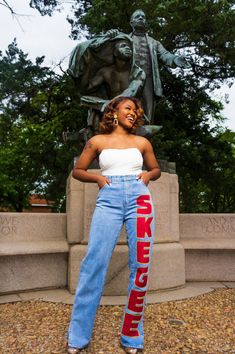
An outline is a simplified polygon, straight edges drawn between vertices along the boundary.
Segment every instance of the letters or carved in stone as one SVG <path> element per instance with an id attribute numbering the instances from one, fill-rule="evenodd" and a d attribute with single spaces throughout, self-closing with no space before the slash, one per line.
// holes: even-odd
<path id="1" fill-rule="evenodd" d="M 17 218 L 13 216 L 1 215 L 0 218 L 0 237 L 10 236 L 10 235 L 18 233 L 17 232 Z"/>

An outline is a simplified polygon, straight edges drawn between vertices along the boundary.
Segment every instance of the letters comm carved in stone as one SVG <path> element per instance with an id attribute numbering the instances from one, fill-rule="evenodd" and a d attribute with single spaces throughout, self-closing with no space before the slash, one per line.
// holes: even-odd
<path id="1" fill-rule="evenodd" d="M 214 217 L 209 217 L 205 220 L 205 224 L 202 225 L 202 231 L 207 233 L 210 234 L 224 233 L 229 234 L 235 233 L 235 217 L 232 217 L 216 216 Z"/>

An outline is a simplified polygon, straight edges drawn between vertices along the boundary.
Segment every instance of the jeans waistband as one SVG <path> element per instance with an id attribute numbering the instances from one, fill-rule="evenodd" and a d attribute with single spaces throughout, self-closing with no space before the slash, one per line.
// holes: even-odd
<path id="1" fill-rule="evenodd" d="M 110 175 L 112 176 L 106 175 L 111 182 L 122 182 L 127 181 L 136 180 L 138 179 L 137 175 Z"/>

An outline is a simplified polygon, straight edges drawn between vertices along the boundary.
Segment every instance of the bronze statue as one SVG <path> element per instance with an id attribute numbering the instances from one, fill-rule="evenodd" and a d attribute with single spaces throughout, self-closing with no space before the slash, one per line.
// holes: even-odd
<path id="1" fill-rule="evenodd" d="M 104 109 L 111 99 L 118 96 L 132 96 L 141 98 L 145 114 L 145 119 L 149 125 L 145 126 L 139 133 L 141 135 L 152 135 L 152 133 L 158 131 L 160 127 L 156 126 L 154 120 L 154 111 L 157 98 L 163 97 L 158 60 L 167 66 L 174 67 L 190 68 L 191 66 L 184 56 L 180 56 L 173 54 L 166 50 L 160 42 L 154 39 L 147 34 L 145 13 L 141 10 L 137 10 L 132 14 L 130 22 L 133 31 L 128 35 L 114 29 L 77 45 L 71 54 L 68 72 L 75 80 L 76 86 L 79 91 L 81 104 L 89 107 L 87 122 L 87 128 L 81 132 L 84 136 L 85 140 L 98 132 L 98 127 L 101 116 Z"/>
<path id="2" fill-rule="evenodd" d="M 190 68 L 191 66 L 184 56 L 175 55 L 166 50 L 160 42 L 147 35 L 145 12 L 139 9 L 134 12 L 131 17 L 130 22 L 133 30 L 130 34 L 134 43 L 134 62 L 145 72 L 146 78 L 144 88 L 142 94 L 144 111 L 152 125 L 154 122 L 154 114 L 156 98 L 163 96 L 159 68 L 158 60 L 164 64 L 171 67 L 175 67 Z"/>
<path id="3" fill-rule="evenodd" d="M 104 85 L 107 98 L 110 99 L 120 95 L 124 95 L 136 96 L 137 92 L 140 92 L 143 86 L 145 78 L 144 72 L 136 68 L 139 71 L 134 76 L 132 71 L 132 78 L 130 81 L 130 73 L 132 64 L 133 52 L 132 47 L 129 40 L 116 37 L 113 51 L 114 63 L 111 65 L 107 65 L 98 70 L 94 77 L 89 79 L 85 76 L 89 76 L 88 69 L 83 78 L 84 84 L 81 86 L 85 87 L 84 92 L 87 93 L 91 93 L 99 89 L 101 85 Z M 89 65 L 89 61 L 85 64 Z"/>
<path id="4" fill-rule="evenodd" d="M 140 96 L 145 82 L 145 73 L 133 62 L 133 43 L 131 38 L 127 35 L 118 31 L 117 35 L 110 31 L 103 35 L 97 36 L 90 40 L 79 44 L 74 50 L 71 55 L 69 66 L 69 73 L 74 79 L 81 96 L 80 98 L 81 104 L 89 107 L 88 117 L 87 121 L 88 125 L 89 135 L 93 135 L 97 133 L 98 129 L 98 124 L 103 111 L 106 106 L 112 98 L 119 96 Z"/>

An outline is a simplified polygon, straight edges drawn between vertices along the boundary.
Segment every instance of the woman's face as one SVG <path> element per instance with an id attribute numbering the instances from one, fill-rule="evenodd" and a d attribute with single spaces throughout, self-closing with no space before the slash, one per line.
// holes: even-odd
<path id="1" fill-rule="evenodd" d="M 133 126 L 137 118 L 137 108 L 134 102 L 128 99 L 121 101 L 118 105 L 116 111 L 118 122 L 120 125 L 127 129 L 131 129 Z"/>

